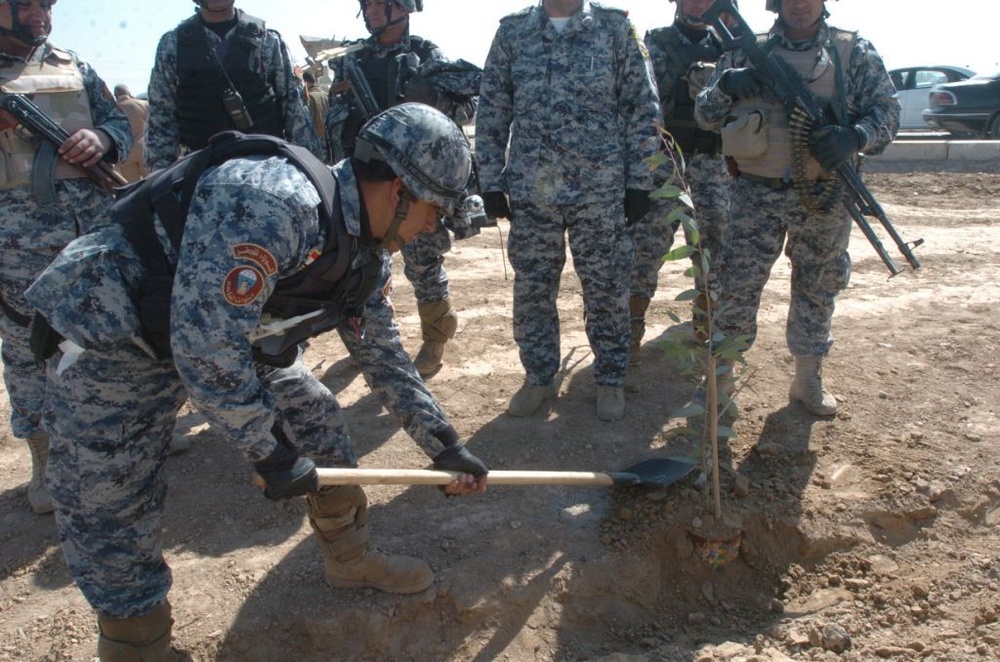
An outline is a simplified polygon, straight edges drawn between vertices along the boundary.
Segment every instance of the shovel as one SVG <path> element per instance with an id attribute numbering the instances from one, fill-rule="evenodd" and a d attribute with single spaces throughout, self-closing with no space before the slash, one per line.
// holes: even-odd
<path id="1" fill-rule="evenodd" d="M 587 486 L 637 486 L 651 488 L 664 488 L 682 479 L 694 470 L 699 463 L 688 458 L 676 457 L 672 458 L 644 460 L 622 471 L 605 473 L 574 471 L 537 471 L 497 470 L 488 472 L 489 485 L 564 485 Z M 318 468 L 319 485 L 361 485 L 372 484 L 395 485 L 447 485 L 459 476 L 459 472 L 432 470 L 383 469 L 366 469 L 354 468 L 340 469 Z"/>

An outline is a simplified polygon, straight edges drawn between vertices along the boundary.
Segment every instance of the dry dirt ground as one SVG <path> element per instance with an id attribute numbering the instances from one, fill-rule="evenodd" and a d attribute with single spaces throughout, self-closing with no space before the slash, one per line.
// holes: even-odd
<path id="1" fill-rule="evenodd" d="M 850 287 L 839 299 L 826 380 L 842 404 L 838 416 L 821 420 L 786 402 L 792 367 L 783 342 L 789 273 L 785 260 L 778 263 L 763 299 L 760 340 L 747 357 L 752 373 L 733 440 L 722 456 L 722 522 L 714 520 L 704 481 L 692 476 L 658 493 L 606 487 L 494 486 L 483 496 L 446 500 L 434 487 L 369 487 L 375 540 L 382 548 L 423 556 L 437 572 L 432 589 L 407 597 L 326 588 L 302 503 L 268 503 L 250 483 L 247 463 L 190 413 L 182 419 L 193 448 L 168 462 L 170 490 L 163 549 L 173 569 L 174 641 L 199 660 L 745 660 L 1000 659 L 1000 436 L 998 430 L 1000 359 L 1000 271 L 1000 174 L 875 172 L 867 180 L 904 237 L 927 241 L 918 251 L 924 268 L 891 279 L 859 233 L 851 244 L 856 266 Z M 503 413 L 522 376 L 511 332 L 511 274 L 496 230 L 457 244 L 447 262 L 462 321 L 443 370 L 429 382 L 474 452 L 496 469 L 613 471 L 670 452 L 671 412 L 684 402 L 692 386 L 663 355 L 657 342 L 671 325 L 668 309 L 686 318 L 686 306 L 672 300 L 685 286 L 680 265 L 665 265 L 651 311 L 642 367 L 631 376 L 626 420 L 609 424 L 595 419 L 591 356 L 583 332 L 579 282 L 568 264 L 561 295 L 563 365 L 559 398 L 548 413 L 519 421 Z M 26 506 L 27 449 L 3 430 L 0 440 L 0 660 L 92 660 L 96 647 L 96 622 L 65 570 L 51 517 L 33 515 Z M 343 399 L 364 467 L 423 468 L 428 461 L 373 398 L 337 341 L 321 338 L 306 355 L 315 372 Z M 407 347 L 420 344 L 411 287 L 400 275 L 394 299 Z"/>

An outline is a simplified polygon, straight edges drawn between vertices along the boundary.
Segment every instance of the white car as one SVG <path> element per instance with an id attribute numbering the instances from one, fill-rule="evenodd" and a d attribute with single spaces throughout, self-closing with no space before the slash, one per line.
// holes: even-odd
<path id="1" fill-rule="evenodd" d="M 890 76 L 896 88 L 901 107 L 900 129 L 929 131 L 935 129 L 923 120 L 922 113 L 927 108 L 931 88 L 937 84 L 961 81 L 971 77 L 976 73 L 966 68 L 955 66 L 917 66 L 890 70 Z"/>

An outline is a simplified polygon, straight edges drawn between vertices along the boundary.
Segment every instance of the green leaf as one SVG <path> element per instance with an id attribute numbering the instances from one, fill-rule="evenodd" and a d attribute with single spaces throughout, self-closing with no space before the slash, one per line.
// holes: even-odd
<path id="1" fill-rule="evenodd" d="M 678 200 L 684 204 L 690 209 L 695 209 L 694 204 L 691 198 L 689 193 L 685 192 L 677 196 Z"/>
<path id="2" fill-rule="evenodd" d="M 678 187 L 669 183 L 662 186 L 650 194 L 650 198 L 656 199 L 678 198 L 683 191 Z"/>
<path id="3" fill-rule="evenodd" d="M 717 431 L 717 436 L 725 438 L 732 438 L 736 436 L 734 431 L 731 427 L 718 426 Z"/>
<path id="4" fill-rule="evenodd" d="M 679 323 L 682 321 L 681 320 L 678 315 L 671 310 L 668 310 L 667 313 L 668 317 L 675 323 Z"/>
<path id="5" fill-rule="evenodd" d="M 689 222 L 692 220 L 683 207 L 678 206 L 673 208 L 669 213 L 666 219 L 668 223 L 680 222 L 685 224 L 685 219 Z"/>
<path id="6" fill-rule="evenodd" d="M 696 289 L 690 289 L 682 292 L 676 296 L 674 300 L 679 301 L 691 301 L 698 297 L 700 293 L 700 291 Z"/>
<path id="7" fill-rule="evenodd" d="M 694 249 L 693 247 L 687 245 L 683 245 L 672 250 L 663 257 L 663 261 L 675 261 L 687 258 L 693 253 Z"/>
<path id="8" fill-rule="evenodd" d="M 684 273 L 684 277 L 694 279 L 699 277 L 702 273 L 700 269 L 696 266 L 692 264 Z"/>

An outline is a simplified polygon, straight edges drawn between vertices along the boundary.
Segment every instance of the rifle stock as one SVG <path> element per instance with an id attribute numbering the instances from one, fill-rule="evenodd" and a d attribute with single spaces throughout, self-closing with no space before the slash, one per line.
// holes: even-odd
<path id="1" fill-rule="evenodd" d="M 56 150 L 71 136 L 65 129 L 50 118 L 24 94 L 6 93 L 0 100 L 0 109 L 6 111 L 16 118 L 32 133 L 48 143 Z M 96 165 L 87 167 L 80 164 L 73 164 L 110 192 L 113 192 L 116 186 L 122 186 L 128 183 L 123 176 L 114 170 L 114 166 L 102 158 Z"/>
<path id="2" fill-rule="evenodd" d="M 702 16 L 702 20 L 715 29 L 726 51 L 741 49 L 753 67 L 764 74 L 769 82 L 769 88 L 791 117 L 794 112 L 803 112 L 814 128 L 830 123 L 823 108 L 814 95 L 784 60 L 759 46 L 756 35 L 740 14 L 732 0 L 716 0 Z M 923 244 L 923 238 L 912 242 L 905 242 L 894 227 L 882 208 L 869 191 L 853 164 L 849 162 L 838 167 L 836 174 L 848 193 L 843 202 L 851 216 L 890 272 L 890 278 L 902 271 L 888 254 L 865 215 L 874 215 L 913 269 L 919 269 L 921 264 L 911 249 Z"/>
<path id="3" fill-rule="evenodd" d="M 366 122 L 379 113 L 380 109 L 366 78 L 357 65 L 354 59 L 349 53 L 344 56 L 343 69 L 353 97 Z"/>

